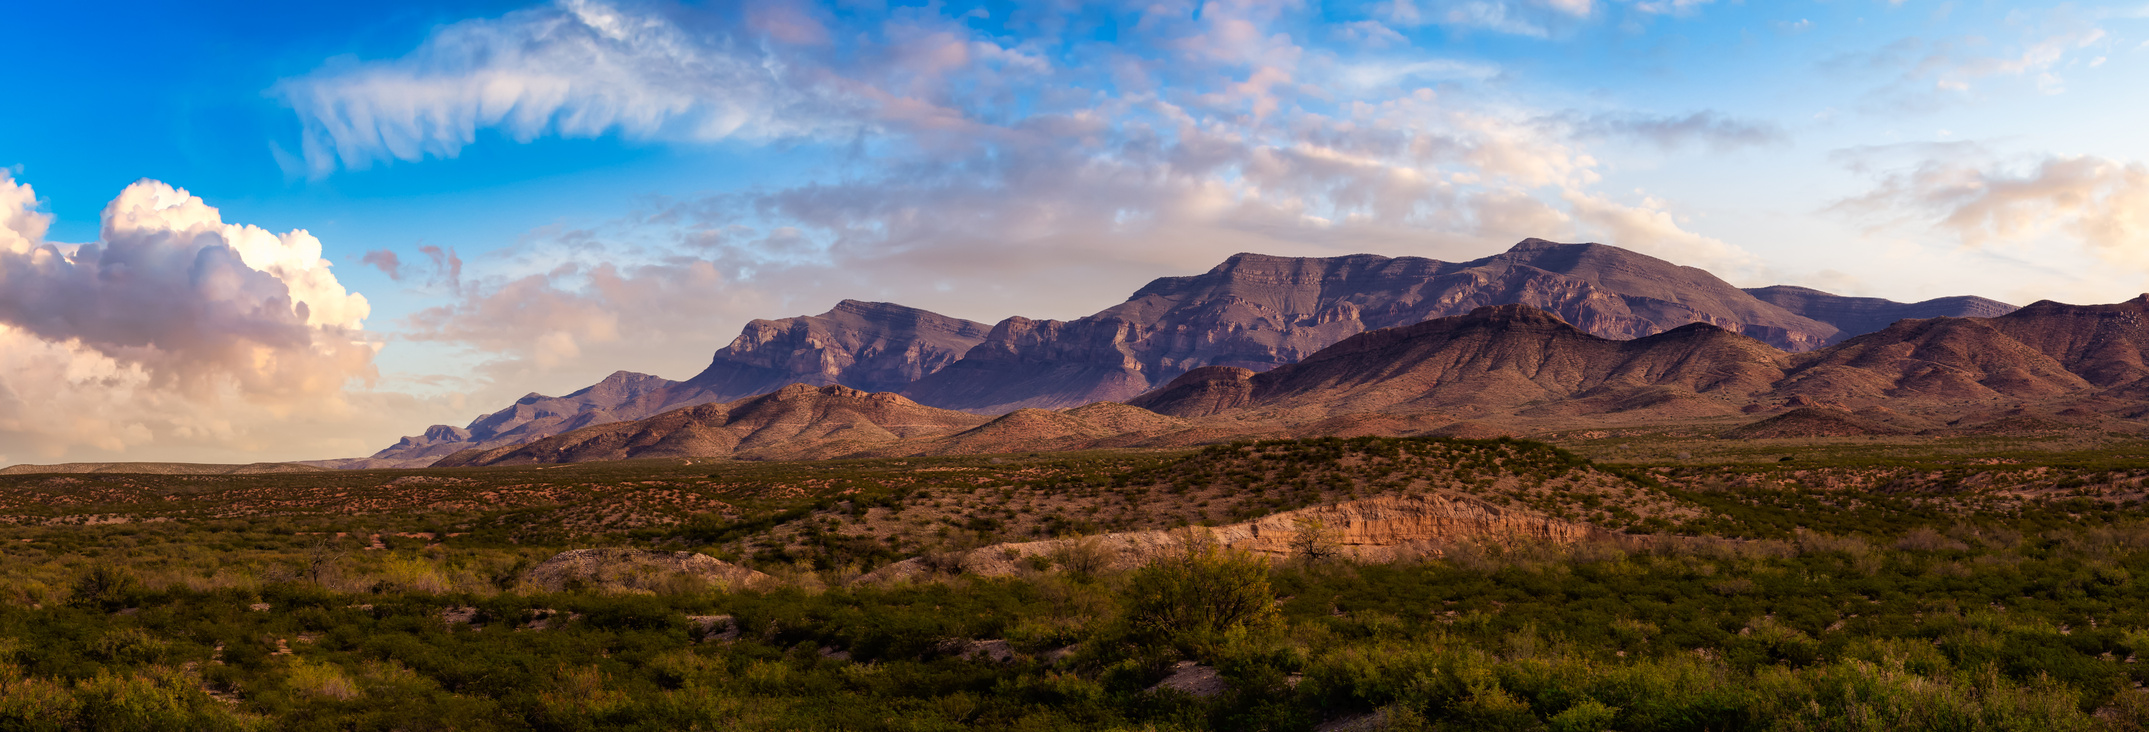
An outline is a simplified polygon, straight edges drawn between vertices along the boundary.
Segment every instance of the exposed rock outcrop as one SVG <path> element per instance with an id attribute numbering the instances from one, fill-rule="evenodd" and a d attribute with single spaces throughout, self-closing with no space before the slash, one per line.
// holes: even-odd
<path id="1" fill-rule="evenodd" d="M 1220 527 L 1119 533 L 1032 542 L 998 544 L 977 549 L 955 559 L 961 573 L 983 576 L 1010 576 L 1026 571 L 1033 556 L 1063 562 L 1082 554 L 1100 570 L 1129 569 L 1184 550 L 1190 539 L 1273 558 L 1291 557 L 1294 537 L 1316 522 L 1339 554 L 1369 561 L 1385 561 L 1414 556 L 1437 556 L 1458 546 L 1565 546 L 1590 538 L 1648 541 L 1584 524 L 1556 520 L 1532 512 L 1493 505 L 1473 498 L 1440 495 L 1402 496 L 1393 495 L 1273 514 L 1257 520 Z M 926 577 L 949 567 L 947 558 L 913 558 L 879 568 L 858 578 L 857 582 L 881 582 Z"/>
<path id="2" fill-rule="evenodd" d="M 1253 397 L 1255 371 L 1239 367 L 1223 366 L 1209 366 L 1187 372 L 1160 388 L 1129 399 L 1128 404 L 1166 414 L 1192 417 L 1219 413 L 1248 405 Z"/>
<path id="3" fill-rule="evenodd" d="M 694 552 L 658 552 L 618 548 L 566 550 L 531 569 L 525 578 L 526 583 L 546 591 L 597 590 L 636 592 L 661 591 L 682 577 L 700 581 L 716 588 L 755 588 L 773 579 L 768 575 Z"/>

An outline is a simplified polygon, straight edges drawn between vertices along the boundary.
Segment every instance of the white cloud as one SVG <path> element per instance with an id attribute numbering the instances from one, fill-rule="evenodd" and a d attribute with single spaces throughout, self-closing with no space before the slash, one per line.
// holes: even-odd
<path id="1" fill-rule="evenodd" d="M 1354 63 L 1338 66 L 1333 76 L 1352 91 L 1360 93 L 1398 90 L 1407 84 L 1420 85 L 1450 81 L 1485 81 L 1497 75 L 1500 70 L 1496 65 L 1449 59 L 1421 59 L 1409 61 L 1378 61 Z"/>
<path id="2" fill-rule="evenodd" d="M 355 334 L 370 309 L 364 297 L 346 292 L 320 257 L 321 243 L 303 230 L 277 235 L 255 227 L 222 223 L 216 210 L 184 191 L 148 179 L 131 185 L 105 208 L 99 241 L 68 251 L 41 240 L 36 214 L 22 214 L 29 187 L 0 177 L 16 207 L 9 219 L 13 238 L 0 255 L 0 321 L 47 340 L 74 342 L 143 368 L 158 384 L 207 389 L 231 379 L 249 394 L 291 394 L 340 389 L 344 379 L 367 374 L 371 348 Z"/>
<path id="3" fill-rule="evenodd" d="M 1692 13 L 1699 7 L 1713 2 L 1713 0 L 1646 0 L 1636 3 L 1633 7 L 1638 11 L 1650 14 L 1684 16 Z"/>
<path id="4" fill-rule="evenodd" d="M 277 91 L 297 111 L 305 126 L 303 153 L 309 172 L 322 176 L 339 164 L 356 169 L 391 159 L 416 160 L 426 156 L 453 157 L 484 128 L 498 128 L 524 142 L 546 134 L 585 138 L 615 132 L 635 137 L 665 136 L 696 140 L 777 138 L 809 134 L 845 115 L 811 72 L 793 70 L 741 38 L 697 36 L 662 15 L 613 7 L 594 0 L 561 0 L 557 6 L 519 11 L 498 18 L 463 21 L 440 30 L 411 55 L 391 62 L 335 65 L 279 85 Z M 795 37 L 808 29 L 771 20 L 765 26 Z"/>
<path id="5" fill-rule="evenodd" d="M 1594 0 L 1393 0 L 1381 7 L 1381 15 L 1394 24 L 1408 27 L 1430 25 L 1482 30 L 1539 38 L 1548 37 L 1556 30 L 1575 21 L 1589 18 L 1597 12 Z"/>
<path id="6" fill-rule="evenodd" d="M 347 291 L 330 272 L 319 241 L 302 230 L 279 234 L 222 221 L 217 210 L 180 189 L 147 179 L 129 186 L 105 208 L 99 240 L 76 247 L 45 241 L 48 217 L 36 211 L 32 189 L 0 172 L 0 449 L 17 459 L 79 451 L 166 450 L 246 451 L 270 446 L 301 449 L 279 422 L 331 420 L 349 415 L 348 387 L 374 379 L 374 342 L 360 329 L 370 309 L 364 297 Z"/>
<path id="7" fill-rule="evenodd" d="M 2149 271 L 2149 165 L 2092 156 L 2042 156 L 2006 160 L 1973 143 L 1855 150 L 1841 156 L 1858 171 L 1876 171 L 1876 186 L 1865 194 L 1839 202 L 1834 208 L 1889 226 L 1924 226 L 1968 246 L 2023 252 L 2067 245 L 2115 264 Z"/>
<path id="8" fill-rule="evenodd" d="M 1789 142 L 1789 135 L 1781 127 L 1769 122 L 1730 117 L 1717 112 L 1704 110 L 1683 115 L 1655 115 L 1630 112 L 1562 115 L 1549 121 L 1567 126 L 1574 135 L 1583 138 L 1622 138 L 1640 141 L 1668 151 L 1690 146 L 1698 146 L 1720 151 L 1752 146 L 1763 146 Z"/>
<path id="9" fill-rule="evenodd" d="M 1862 75 L 1876 72 L 1890 79 L 1867 94 L 1866 106 L 1883 111 L 1928 110 L 1975 99 L 2005 84 L 2021 84 L 2046 95 L 2065 93 L 2065 75 L 2075 69 L 2098 67 L 2095 61 L 2112 42 L 2108 31 L 2062 9 L 2043 13 L 2040 20 L 2019 22 L 2020 36 L 2012 42 L 1998 42 L 1981 34 L 1940 38 L 1905 37 L 1869 52 L 1841 55 L 1823 66 Z"/>
<path id="10" fill-rule="evenodd" d="M 1341 24 L 1334 33 L 1339 39 L 1368 48 L 1378 49 L 1393 46 L 1409 46 L 1409 40 L 1399 32 L 1376 20 L 1362 20 Z"/>
<path id="11" fill-rule="evenodd" d="M 1637 205 L 1622 204 L 1605 197 L 1570 191 L 1566 196 L 1585 238 L 1645 253 L 1680 265 L 1699 267 L 1733 281 L 1750 280 L 1764 270 L 1762 261 L 1750 253 L 1721 240 L 1688 231 L 1664 201 L 1646 197 Z"/>

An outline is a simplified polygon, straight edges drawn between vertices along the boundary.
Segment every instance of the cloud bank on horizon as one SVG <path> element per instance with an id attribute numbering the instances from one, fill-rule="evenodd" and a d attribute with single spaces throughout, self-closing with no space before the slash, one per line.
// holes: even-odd
<path id="1" fill-rule="evenodd" d="M 1754 285 L 1789 281 L 1859 294 L 1980 294 L 2018 301 L 2073 293 L 2114 300 L 2149 286 L 2149 151 L 2078 111 L 2107 109 L 2116 132 L 2149 108 L 2111 93 L 2144 64 L 2147 12 L 2126 4 L 1975 10 L 1900 2 L 1748 5 L 1691 0 L 1393 0 L 1355 5 L 1272 2 L 875 6 L 789 2 L 691 4 L 563 0 L 443 23 L 383 55 L 329 59 L 265 89 L 297 134 L 272 145 L 287 177 L 250 196 L 492 165 L 526 176 L 543 161 L 499 159 L 552 141 L 591 140 L 626 158 L 676 156 L 708 174 L 667 172 L 624 194 L 591 183 L 586 197 L 613 196 L 610 214 L 564 217 L 502 198 L 499 212 L 466 214 L 519 234 L 492 247 L 327 239 L 222 223 L 219 211 L 175 186 L 144 179 L 118 194 L 91 244 L 55 244 L 27 182 L 0 181 L 0 456 L 332 456 L 494 407 L 533 389 L 558 393 L 623 367 L 683 378 L 747 319 L 819 312 L 843 297 L 890 300 L 978 319 L 1087 314 L 1153 277 L 1201 270 L 1239 250 L 1312 256 L 1364 252 L 1474 259 L 1529 236 L 1611 243 Z M 352 294 L 323 257 L 349 262 L 375 288 Z M 1933 279 L 1911 288 L 1893 280 L 1908 269 Z M 2027 134 L 2066 121 L 2058 139 Z"/>
<path id="2" fill-rule="evenodd" d="M 0 173 L 0 432 L 9 443 L 48 453 L 79 445 L 116 453 L 151 444 L 274 444 L 278 436 L 264 432 L 296 410 L 334 417 L 352 410 L 344 397 L 348 383 L 372 381 L 374 344 L 362 329 L 369 302 L 340 285 L 321 256 L 321 243 L 303 230 L 282 234 L 222 221 L 218 211 L 184 190 L 146 179 L 129 186 L 105 208 L 99 240 L 67 246 L 45 239 L 49 218 L 37 212 L 32 188 Z"/>

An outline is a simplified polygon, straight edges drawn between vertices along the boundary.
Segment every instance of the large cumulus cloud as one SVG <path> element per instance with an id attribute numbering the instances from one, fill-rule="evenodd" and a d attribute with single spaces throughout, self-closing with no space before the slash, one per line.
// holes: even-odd
<path id="1" fill-rule="evenodd" d="M 184 190 L 146 179 L 129 186 L 104 209 L 98 241 L 74 246 L 46 240 L 49 217 L 39 212 L 31 187 L 0 171 L 0 453 L 15 459 L 63 454 L 74 448 L 110 452 L 160 443 L 201 448 L 258 449 L 272 442 L 273 422 L 304 411 L 308 420 L 348 411 L 347 388 L 374 380 L 374 345 L 361 328 L 369 310 L 367 300 L 340 285 L 321 256 L 321 242 L 303 230 L 279 234 L 222 221 L 219 212 Z"/>

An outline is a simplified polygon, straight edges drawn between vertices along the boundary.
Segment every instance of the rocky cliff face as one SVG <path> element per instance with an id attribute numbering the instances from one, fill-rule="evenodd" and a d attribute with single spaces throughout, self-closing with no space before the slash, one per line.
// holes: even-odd
<path id="1" fill-rule="evenodd" d="M 766 586 L 774 581 L 771 576 L 694 552 L 661 552 L 622 548 L 594 548 L 563 551 L 532 568 L 523 580 L 529 584 L 546 592 L 565 592 L 580 588 L 604 591 L 653 592 L 662 590 L 668 581 L 680 576 L 692 577 L 717 588 L 750 588 Z"/>
<path id="2" fill-rule="evenodd" d="M 1820 346 L 1838 333 L 1836 328 L 1757 299 L 1706 272 L 1603 245 L 1555 243 L 1532 238 L 1502 254 L 1464 263 L 1361 255 L 1326 258 L 1288 258 L 1241 253 L 1203 275 L 1157 279 L 1122 304 L 1077 321 L 1005 320 L 964 359 L 902 392 L 929 405 L 993 414 L 1023 407 L 1056 408 L 1104 400 L 1123 401 L 1201 366 L 1234 366 L 1260 372 L 1294 362 L 1357 333 L 1466 313 L 1487 305 L 1518 303 L 1547 311 L 1593 335 L 1615 339 L 1639 338 L 1696 322 L 1708 323 L 1794 352 Z"/>
<path id="3" fill-rule="evenodd" d="M 1008 576 L 1022 573 L 1032 557 L 1051 557 L 1073 549 L 1097 553 L 1106 569 L 1132 569 L 1161 557 L 1185 552 L 1190 539 L 1278 560 L 1293 554 L 1292 540 L 1309 525 L 1318 523 L 1338 553 L 1363 561 L 1390 561 L 1403 558 L 1438 556 L 1459 545 L 1490 547 L 1559 547 L 1586 540 L 1625 541 L 1640 546 L 1653 542 L 1652 538 L 1629 536 L 1590 525 L 1553 519 L 1538 513 L 1498 506 L 1466 496 L 1427 495 L 1419 496 L 1387 496 L 1283 512 L 1252 521 L 1218 527 L 1114 533 L 1082 538 L 999 544 L 976 549 L 960 560 L 962 573 L 979 576 Z M 918 578 L 934 572 L 926 559 L 912 559 L 887 565 L 855 580 L 867 584 Z"/>
<path id="4" fill-rule="evenodd" d="M 1839 331 L 1829 342 L 1836 342 L 1867 333 L 1879 331 L 1900 320 L 1942 317 L 1969 318 L 1992 318 L 2016 311 L 2016 306 L 1976 296 L 1958 296 L 1938 298 L 1914 303 L 1900 303 L 1879 298 L 1842 296 L 1797 286 L 1779 285 L 1769 287 L 1745 289 L 1748 294 L 1793 313 L 1836 327 Z"/>
<path id="5" fill-rule="evenodd" d="M 987 325 L 894 304 L 844 300 L 826 314 L 750 322 L 736 339 L 715 354 L 710 366 L 685 384 L 716 394 L 721 401 L 767 393 L 793 382 L 819 386 L 838 384 L 869 392 L 896 391 L 959 360 L 970 349 L 984 341 L 990 329 Z"/>

